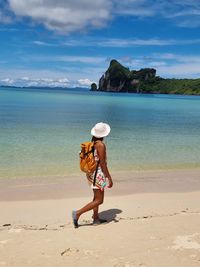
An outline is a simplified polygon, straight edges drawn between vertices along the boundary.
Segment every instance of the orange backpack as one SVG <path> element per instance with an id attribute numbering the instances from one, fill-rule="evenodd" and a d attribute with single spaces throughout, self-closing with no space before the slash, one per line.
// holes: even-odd
<path id="1" fill-rule="evenodd" d="M 99 164 L 95 161 L 94 152 L 95 147 L 94 149 L 95 142 L 85 142 L 81 144 L 81 152 L 79 153 L 80 159 L 80 169 L 84 172 L 90 174 L 88 173 L 93 173 L 97 168 L 97 164 Z"/>

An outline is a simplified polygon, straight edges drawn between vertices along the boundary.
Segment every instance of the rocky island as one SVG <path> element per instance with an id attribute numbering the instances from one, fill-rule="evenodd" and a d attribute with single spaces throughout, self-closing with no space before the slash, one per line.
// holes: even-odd
<path id="1" fill-rule="evenodd" d="M 200 95 L 200 79 L 165 79 L 156 75 L 156 69 L 152 68 L 145 68 L 138 70 L 130 70 L 122 65 L 117 60 L 113 59 L 110 63 L 109 67 L 103 76 L 99 79 L 99 87 L 94 82 L 91 86 L 91 91 L 119 92 L 140 93 L 179 94 Z"/>

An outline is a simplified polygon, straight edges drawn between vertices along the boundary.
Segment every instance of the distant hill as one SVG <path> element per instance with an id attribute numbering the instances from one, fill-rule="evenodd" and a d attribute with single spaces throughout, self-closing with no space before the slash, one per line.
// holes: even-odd
<path id="1" fill-rule="evenodd" d="M 146 68 L 138 70 L 139 71 L 134 70 L 130 70 L 122 65 L 116 60 L 111 60 L 110 65 L 104 75 L 100 78 L 99 82 L 99 86 L 93 83 L 91 86 L 91 91 L 121 92 L 138 93 L 142 93 L 177 94 L 200 95 L 200 79 L 166 79 L 156 76 L 156 70 L 152 68 Z"/>

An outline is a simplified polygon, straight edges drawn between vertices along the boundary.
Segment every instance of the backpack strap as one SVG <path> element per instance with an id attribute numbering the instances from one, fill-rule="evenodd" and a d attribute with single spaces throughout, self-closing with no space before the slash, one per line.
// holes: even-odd
<path id="1" fill-rule="evenodd" d="M 95 186 L 96 181 L 96 177 L 98 169 L 100 162 L 100 160 L 98 160 L 97 165 L 95 172 L 95 174 L 93 180 L 93 186 Z M 94 146 L 97 142 L 103 142 L 100 140 L 98 140 L 94 142 Z"/>

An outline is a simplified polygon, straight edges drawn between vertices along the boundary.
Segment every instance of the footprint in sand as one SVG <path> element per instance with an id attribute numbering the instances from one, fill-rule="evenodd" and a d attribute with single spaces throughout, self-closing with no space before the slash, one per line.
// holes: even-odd
<path id="1" fill-rule="evenodd" d="M 68 256 L 69 256 L 74 254 L 80 251 L 78 250 L 80 249 L 74 248 L 67 248 L 67 249 L 62 252 L 61 251 L 61 256 L 65 256 L 63 255 Z"/>

